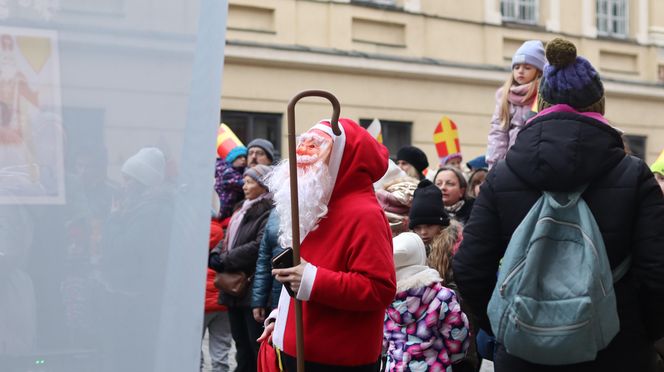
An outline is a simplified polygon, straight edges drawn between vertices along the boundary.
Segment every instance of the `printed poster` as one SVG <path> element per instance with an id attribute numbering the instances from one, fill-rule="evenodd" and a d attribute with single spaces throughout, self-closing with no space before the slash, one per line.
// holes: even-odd
<path id="1" fill-rule="evenodd" d="M 61 204 L 65 202 L 64 194 L 63 137 L 60 75 L 57 36 L 56 32 L 48 30 L 4 27 L 0 26 L 0 204 Z"/>

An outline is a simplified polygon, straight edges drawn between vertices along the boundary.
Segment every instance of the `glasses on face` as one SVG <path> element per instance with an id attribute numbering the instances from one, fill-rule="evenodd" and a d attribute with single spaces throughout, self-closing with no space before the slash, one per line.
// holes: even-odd
<path id="1" fill-rule="evenodd" d="M 254 156 L 258 157 L 265 156 L 266 154 L 263 150 L 259 149 L 253 149 L 248 151 L 248 156 Z"/>

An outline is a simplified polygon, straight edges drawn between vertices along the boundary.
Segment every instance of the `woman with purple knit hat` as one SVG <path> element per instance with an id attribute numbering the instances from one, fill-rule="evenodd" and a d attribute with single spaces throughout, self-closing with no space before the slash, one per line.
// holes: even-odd
<path id="1" fill-rule="evenodd" d="M 576 46 L 567 40 L 556 38 L 548 43 L 545 54 L 549 62 L 544 68 L 538 95 L 539 113 L 528 121 L 507 153 L 505 161 L 497 163 L 489 174 L 474 205 L 472 214 L 464 229 L 462 244 L 453 259 L 453 272 L 465 305 L 472 310 L 484 332 L 501 329 L 488 319 L 487 307 L 497 281 L 496 274 L 512 234 L 544 191 L 566 193 L 583 190 L 581 196 L 594 216 L 603 240 L 610 268 L 627 267 L 626 274 L 613 282 L 619 325 L 618 334 L 606 334 L 601 340 L 575 347 L 575 351 L 585 351 L 583 358 L 570 362 L 563 360 L 556 364 L 535 360 L 534 356 L 552 352 L 533 345 L 527 354 L 497 343 L 494 356 L 494 367 L 497 372 L 546 371 L 655 371 L 656 355 L 653 344 L 664 335 L 664 202 L 658 185 L 648 167 L 641 159 L 625 154 L 621 134 L 603 117 L 605 106 L 604 88 L 598 73 L 587 59 L 576 55 Z M 535 332 L 551 340 L 558 335 L 580 329 L 571 325 L 551 328 L 540 313 L 532 313 L 527 325 L 516 328 L 516 332 Z M 577 283 L 566 281 L 564 276 L 558 276 L 556 284 L 562 293 L 578 293 Z M 537 283 L 551 282 L 551 278 L 540 273 L 526 278 Z M 589 270 L 579 262 L 569 261 L 570 271 L 584 272 Z M 520 308 L 513 307 L 512 319 L 525 316 Z M 602 324 L 601 320 L 595 316 L 587 324 Z M 542 261 L 539 267 L 545 271 L 549 262 Z"/>

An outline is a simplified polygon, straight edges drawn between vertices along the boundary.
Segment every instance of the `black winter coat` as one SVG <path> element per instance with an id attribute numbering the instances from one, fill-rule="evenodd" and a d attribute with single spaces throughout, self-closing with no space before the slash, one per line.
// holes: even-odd
<path id="1" fill-rule="evenodd" d="M 256 269 L 256 263 L 258 255 L 259 246 L 263 236 L 266 223 L 273 205 L 272 198 L 266 198 L 257 202 L 247 210 L 238 228 L 233 247 L 229 250 L 224 248 L 229 236 L 218 244 L 211 252 L 209 258 L 208 266 L 212 269 L 218 272 L 244 272 L 249 277 L 253 276 Z M 226 305 L 235 307 L 242 306 L 249 306 L 252 290 L 251 282 L 248 290 L 242 298 L 227 295 L 220 291 L 220 296 L 219 303 Z"/>
<path id="2" fill-rule="evenodd" d="M 557 112 L 536 118 L 520 132 L 514 145 L 508 153 L 504 162 L 500 162 L 488 175 L 464 230 L 464 239 L 453 261 L 455 278 L 465 303 L 477 317 L 481 328 L 490 332 L 491 328 L 486 314 L 487 306 L 496 282 L 499 262 L 503 256 L 511 235 L 541 194 L 541 190 L 571 191 L 589 182 L 583 197 L 592 211 L 601 231 L 612 270 L 631 253 L 632 265 L 627 275 L 615 285 L 621 329 L 619 333 L 607 348 L 599 352 L 595 361 L 571 366 L 546 367 L 530 364 L 506 353 L 502 346 L 497 349 L 495 364 L 496 371 L 649 371 L 652 354 L 652 341 L 664 336 L 664 198 L 647 166 L 640 159 L 625 155 L 620 135 L 608 125 L 580 114 Z"/>

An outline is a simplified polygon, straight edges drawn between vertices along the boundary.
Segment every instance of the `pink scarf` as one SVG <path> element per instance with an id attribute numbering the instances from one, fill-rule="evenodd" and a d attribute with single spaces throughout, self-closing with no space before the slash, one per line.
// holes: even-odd
<path id="1" fill-rule="evenodd" d="M 258 197 L 252 200 L 245 200 L 240 208 L 232 216 L 228 228 L 227 233 L 227 237 L 228 237 L 226 250 L 230 251 L 234 246 L 239 227 L 247 211 L 251 206 L 260 201 L 272 195 L 268 192 L 262 194 Z"/>
<path id="2" fill-rule="evenodd" d="M 574 113 L 588 117 L 592 118 L 605 124 L 610 125 L 610 124 L 602 114 L 595 112 L 580 112 L 570 106 L 566 104 L 557 104 L 542 110 L 536 115 L 529 119 L 525 124 L 529 124 L 532 120 L 536 118 L 550 113 L 559 112 L 569 112 Z"/>
<path id="3" fill-rule="evenodd" d="M 509 91 L 508 100 L 511 104 L 521 106 L 527 105 L 531 105 L 537 95 L 533 95 L 528 101 L 524 101 L 524 99 L 530 89 L 532 85 L 537 82 L 533 81 L 526 84 L 515 86 L 510 87 Z"/>

